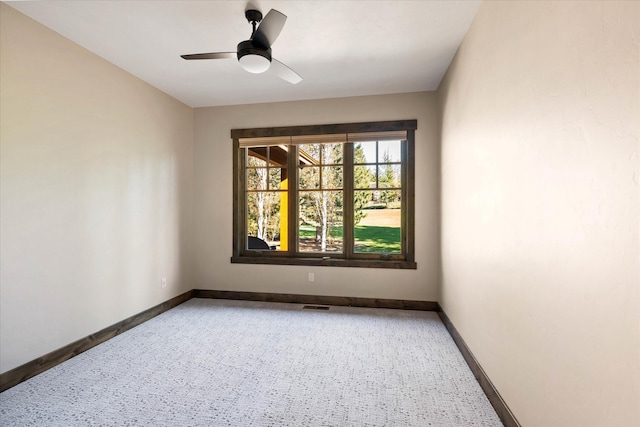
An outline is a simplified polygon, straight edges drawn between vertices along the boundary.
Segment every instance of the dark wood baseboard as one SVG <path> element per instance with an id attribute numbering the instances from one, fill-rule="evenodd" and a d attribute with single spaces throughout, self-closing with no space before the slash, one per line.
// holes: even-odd
<path id="1" fill-rule="evenodd" d="M 25 364 L 8 371 L 4 373 L 0 374 L 0 392 L 4 391 L 67 360 L 132 328 L 139 325 L 152 318 L 192 298 L 193 291 L 189 291 L 162 303 L 88 336 L 49 353 Z"/>
<path id="2" fill-rule="evenodd" d="M 444 311 L 439 306 L 438 314 L 450 334 L 481 387 L 505 427 L 522 427 L 504 401 L 491 381 L 468 347 L 459 333 Z"/>
<path id="3" fill-rule="evenodd" d="M 269 293 L 243 292 L 194 289 L 193 298 L 205 298 L 254 301 L 307 304 L 362 307 L 430 311 L 437 311 L 439 307 L 437 302 L 387 299 L 362 298 L 358 297 L 324 296 Z"/>

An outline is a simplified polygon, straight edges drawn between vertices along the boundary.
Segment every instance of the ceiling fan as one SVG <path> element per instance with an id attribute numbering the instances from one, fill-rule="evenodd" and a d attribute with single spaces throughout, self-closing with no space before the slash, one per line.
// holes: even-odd
<path id="1" fill-rule="evenodd" d="M 271 46 L 279 35 L 288 17 L 272 8 L 263 19 L 262 13 L 257 10 L 250 9 L 245 11 L 245 17 L 253 27 L 251 39 L 240 42 L 237 47 L 237 52 L 219 52 L 181 55 L 184 60 L 220 59 L 237 57 L 242 68 L 251 73 L 263 73 L 269 69 L 281 78 L 290 83 L 297 85 L 303 78 L 289 67 L 272 57 Z"/>

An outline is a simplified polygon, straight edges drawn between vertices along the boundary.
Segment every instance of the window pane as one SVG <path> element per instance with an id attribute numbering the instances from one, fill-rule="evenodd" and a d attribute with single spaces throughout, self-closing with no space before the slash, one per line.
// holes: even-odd
<path id="1" fill-rule="evenodd" d="M 401 165 L 395 165 L 383 164 L 378 167 L 378 184 L 379 188 L 386 188 L 393 187 L 397 188 L 401 187 Z"/>
<path id="2" fill-rule="evenodd" d="M 269 152 L 269 159 L 271 167 L 286 167 L 287 163 L 288 153 L 288 148 L 285 146 L 273 146 L 268 148 Z"/>
<path id="3" fill-rule="evenodd" d="M 401 141 L 380 141 L 378 147 L 378 162 L 382 163 L 397 162 L 401 162 Z"/>
<path id="4" fill-rule="evenodd" d="M 402 252 L 401 237 L 401 193 L 397 190 L 376 191 L 356 191 L 354 195 L 354 220 L 355 224 L 354 231 L 354 252 L 359 253 L 397 254 Z"/>
<path id="5" fill-rule="evenodd" d="M 301 167 L 299 175 L 299 189 L 316 189 L 320 188 L 320 184 L 319 167 L 308 167 Z"/>
<path id="6" fill-rule="evenodd" d="M 253 236 L 265 241 L 268 245 L 276 250 L 280 250 L 281 218 L 286 218 L 286 212 L 280 211 L 282 197 L 286 197 L 286 192 L 268 191 L 270 192 L 251 192 L 247 194 L 247 224 L 248 236 Z"/>
<path id="7" fill-rule="evenodd" d="M 248 168 L 247 171 L 247 190 L 266 190 L 267 178 L 267 168 Z"/>
<path id="8" fill-rule="evenodd" d="M 357 189 L 368 189 L 376 187 L 376 166 L 354 166 L 354 187 Z"/>
<path id="9" fill-rule="evenodd" d="M 286 169 L 282 168 L 269 168 L 269 189 L 276 190 L 284 189 L 282 185 L 282 182 L 286 181 Z"/>
<path id="10" fill-rule="evenodd" d="M 267 151 L 265 147 L 256 147 L 254 148 L 250 148 L 246 150 L 247 156 L 247 165 L 253 167 L 266 167 L 267 165 L 266 159 Z"/>
<path id="11" fill-rule="evenodd" d="M 321 144 L 303 144 L 298 146 L 299 157 L 302 164 L 316 164 L 316 165 L 320 163 L 320 150 Z"/>
<path id="12" fill-rule="evenodd" d="M 299 196 L 299 211 L 300 215 L 298 243 L 300 252 L 342 252 L 343 248 L 342 191 L 300 191 Z"/>
<path id="13" fill-rule="evenodd" d="M 376 141 L 368 141 L 366 142 L 361 142 L 354 144 L 354 164 L 371 163 L 376 163 Z"/>
<path id="14" fill-rule="evenodd" d="M 343 185 L 343 168 L 340 166 L 331 166 L 327 167 L 322 167 L 322 188 L 327 189 L 341 189 Z"/>
<path id="15" fill-rule="evenodd" d="M 322 163 L 327 165 L 328 164 L 343 164 L 343 144 L 324 144 L 322 158 Z"/>
<path id="16" fill-rule="evenodd" d="M 343 164 L 343 145 L 336 143 L 334 144 L 302 144 L 298 146 L 299 151 L 300 163 L 308 165 L 316 165 L 323 164 L 327 165 L 332 164 Z"/>

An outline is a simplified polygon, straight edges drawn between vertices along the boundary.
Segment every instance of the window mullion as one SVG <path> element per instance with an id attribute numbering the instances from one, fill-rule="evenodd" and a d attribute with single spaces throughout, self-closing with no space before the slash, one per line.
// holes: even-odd
<path id="1" fill-rule="evenodd" d="M 288 170 L 288 213 L 288 249 L 291 256 L 295 256 L 299 253 L 298 243 L 299 211 L 298 188 L 298 178 L 299 172 L 298 163 L 299 153 L 297 145 L 290 145 L 288 150 L 289 152 L 289 157 L 287 162 Z"/>
<path id="2" fill-rule="evenodd" d="M 345 143 L 343 150 L 343 238 L 343 245 L 344 255 L 347 259 L 352 258 L 354 250 L 354 166 L 353 143 Z"/>
<path id="3" fill-rule="evenodd" d="M 246 161 L 243 157 L 245 150 L 240 150 L 238 139 L 234 139 L 233 163 L 234 173 L 238 178 L 233 188 L 234 220 L 235 229 L 233 255 L 238 256 L 245 252 L 246 246 L 246 233 Z"/>
<path id="4" fill-rule="evenodd" d="M 415 232 L 415 133 L 413 129 L 408 129 L 406 143 L 402 144 L 402 164 L 401 169 L 402 173 L 402 177 L 405 181 L 402 184 L 402 197 L 404 197 L 402 216 L 403 225 L 402 229 L 403 251 L 405 255 L 405 261 L 411 262 L 415 262 L 415 242 L 414 238 Z"/>

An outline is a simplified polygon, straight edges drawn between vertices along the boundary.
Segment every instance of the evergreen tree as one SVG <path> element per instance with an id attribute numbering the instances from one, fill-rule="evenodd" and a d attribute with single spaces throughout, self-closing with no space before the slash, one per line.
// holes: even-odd
<path id="1" fill-rule="evenodd" d="M 363 210 L 371 200 L 372 193 L 369 191 L 354 191 L 354 225 L 356 225 L 367 216 Z M 354 188 L 370 188 L 371 183 L 375 181 L 375 177 L 371 173 L 367 167 L 354 167 Z M 363 147 L 359 144 L 354 144 L 354 164 L 363 163 L 367 162 Z"/>
<path id="2" fill-rule="evenodd" d="M 379 177 L 379 186 L 383 188 L 398 187 L 400 186 L 399 181 L 399 177 L 397 177 L 394 169 L 394 165 L 388 164 L 392 161 L 388 149 L 383 154 L 383 161 L 384 165 L 382 168 L 382 173 Z M 396 202 L 399 198 L 397 190 L 383 190 L 380 195 L 380 199 L 387 207 L 389 203 Z"/>

